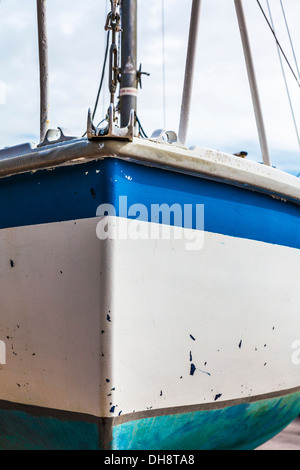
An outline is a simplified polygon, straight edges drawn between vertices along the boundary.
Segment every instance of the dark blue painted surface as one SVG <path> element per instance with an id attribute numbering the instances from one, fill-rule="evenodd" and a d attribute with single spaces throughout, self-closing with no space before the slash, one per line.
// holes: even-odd
<path id="1" fill-rule="evenodd" d="M 268 195 L 198 177 L 148 167 L 115 159 L 107 159 L 71 166 L 22 174 L 11 177 L 0 179 L 0 228 L 28 225 L 95 217 L 98 205 L 105 203 L 113 204 L 118 211 L 119 196 L 127 196 L 127 206 L 137 203 L 144 204 L 150 213 L 150 204 L 180 204 L 182 208 L 187 204 L 204 204 L 204 227 L 207 231 L 283 245 L 300 248 L 300 206 L 290 202 L 285 202 L 274 199 Z M 195 216 L 191 227 L 196 228 Z"/>

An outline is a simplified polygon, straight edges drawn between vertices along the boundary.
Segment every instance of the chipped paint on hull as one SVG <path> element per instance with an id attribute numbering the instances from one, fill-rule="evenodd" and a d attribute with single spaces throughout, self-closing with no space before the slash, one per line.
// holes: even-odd
<path id="1" fill-rule="evenodd" d="M 0 447 L 7 448 L 161 448 L 213 448 L 225 445 L 225 440 L 214 440 L 213 436 L 228 436 L 226 446 L 234 448 L 253 446 L 253 430 L 260 430 L 261 442 L 290 422 L 299 411 L 299 393 L 289 400 L 277 398 L 279 392 L 299 388 L 299 368 L 291 362 L 293 340 L 298 339 L 299 313 L 300 239 L 299 206 L 273 199 L 269 196 L 213 181 L 141 166 L 112 159 L 16 176 L 0 180 L 0 252 L 7 254 L 0 258 L 1 304 L 0 331 L 7 344 L 7 359 L 0 371 L 0 400 L 74 413 L 74 417 L 45 416 L 14 408 L 1 411 Z M 149 208 L 151 203 L 205 204 L 205 242 L 202 250 L 190 253 L 184 249 L 184 240 L 99 240 L 96 234 L 98 205 L 104 203 L 117 204 L 120 196 L 126 194 L 130 205 L 139 202 Z M 269 393 L 277 396 L 259 404 L 251 402 L 228 407 L 228 401 L 260 396 Z M 218 403 L 212 410 L 189 410 L 195 404 Z M 96 416 L 95 420 L 76 419 L 76 413 Z M 163 414 L 163 410 L 180 408 L 182 413 Z M 123 417 L 135 413 L 135 418 L 125 421 Z M 117 208 L 116 225 L 122 222 Z M 185 230 L 195 230 L 193 224 Z"/>

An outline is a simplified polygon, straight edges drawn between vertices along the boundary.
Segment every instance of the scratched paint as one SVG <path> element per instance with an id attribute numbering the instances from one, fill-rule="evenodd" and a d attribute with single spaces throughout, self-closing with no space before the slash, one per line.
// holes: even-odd
<path id="1" fill-rule="evenodd" d="M 299 236 L 298 209 L 287 203 L 284 214 L 278 202 L 261 195 L 244 192 L 212 182 L 187 178 L 132 166 L 133 181 L 118 178 L 118 171 L 128 163 L 111 162 L 101 164 L 105 171 L 113 176 L 108 184 L 101 171 L 95 181 L 95 172 L 86 172 L 83 179 L 81 164 L 71 169 L 62 168 L 54 172 L 39 172 L 39 182 L 34 174 L 11 178 L 1 184 L 0 193 L 10 197 L 2 197 L 0 251 L 9 253 L 3 263 L 3 297 L 7 306 L 4 327 L 11 327 L 21 319 L 22 333 L 16 334 L 9 358 L 14 360 L 14 367 L 7 368 L 2 393 L 4 397 L 18 403 L 35 396 L 38 406 L 77 409 L 81 412 L 109 416 L 155 409 L 155 404 L 162 409 L 215 401 L 218 406 L 222 401 L 242 397 L 247 384 L 249 396 L 278 389 L 284 383 L 289 389 L 299 384 L 299 378 L 283 344 L 290 344 L 287 323 L 292 334 L 299 323 L 298 304 L 299 294 L 293 283 L 299 279 Z M 96 238 L 95 225 L 92 221 L 98 205 L 104 200 L 114 202 L 125 190 L 131 202 L 139 200 L 148 205 L 153 202 L 152 184 L 159 201 L 189 203 L 192 199 L 207 205 L 207 237 L 203 251 L 189 256 L 177 240 L 172 244 L 157 243 L 155 247 L 151 240 L 133 243 L 124 240 L 114 244 L 114 264 L 109 284 L 110 290 L 119 293 L 114 299 L 112 322 L 107 317 L 107 299 L 102 299 L 103 288 L 100 273 L 105 272 L 107 255 L 104 246 Z M 263 413 L 252 405 L 218 410 L 161 416 L 119 424 L 114 433 L 114 446 L 119 447 L 136 431 L 142 442 L 135 441 L 128 445 L 154 445 L 154 432 L 148 432 L 149 443 L 142 428 L 148 430 L 152 420 L 153 430 L 168 430 L 170 444 L 165 440 L 163 445 L 187 445 L 180 423 L 195 436 L 195 446 L 207 445 L 199 439 L 195 429 L 203 425 L 204 436 L 210 436 L 212 419 L 218 422 L 217 432 L 222 435 L 223 425 L 230 422 L 241 425 L 249 417 L 246 411 L 250 408 L 260 415 L 266 435 L 282 426 L 285 410 L 279 418 L 273 417 L 278 403 L 273 401 L 270 413 Z M 59 435 L 78 425 L 78 436 L 74 431 L 74 446 L 83 446 L 84 425 L 66 422 L 66 428 L 60 420 L 33 418 L 32 437 L 37 440 L 35 426 L 40 430 L 49 425 Z M 20 310 L 15 309 L 12 278 L 17 275 L 22 281 L 20 292 Z M 104 386 L 117 385 L 113 402 L 101 393 Z M 38 373 L 30 375 L 30 391 L 19 382 L 25 371 L 28 375 L 33 369 Z M 198 374 L 205 358 L 208 362 L 211 375 Z M 190 374 L 187 354 L 191 347 L 195 370 Z M 34 268 L 27 279 L 28 264 L 23 261 L 28 259 Z M 24 348 L 28 341 L 34 350 L 35 357 Z M 47 341 L 41 342 L 41 326 L 47 333 Z M 53 262 L 53 239 L 56 239 L 56 256 Z M 43 321 L 41 325 L 41 308 L 32 309 L 32 305 L 40 307 L 42 298 Z M 117 441 L 117 428 L 122 428 L 122 439 Z M 63 376 L 66 386 L 56 389 Z M 237 217 L 242 206 L 246 208 L 243 217 Z M 88 166 L 94 170 L 101 163 L 93 163 Z M 41 252 L 47 265 L 39 263 Z M 274 230 L 270 233 L 266 230 L 270 222 Z M 248 286 L 255 277 L 250 296 Z M 72 341 L 66 342 L 72 327 Z M 11 235 L 15 237 L 11 254 Z M 7 263 L 11 255 L 15 266 Z M 291 296 L 293 302 L 286 303 L 287 296 Z M 160 388 L 164 391 L 158 404 Z M 237 427 L 232 430 L 237 441 Z M 236 440 L 226 445 L 238 446 Z M 259 421 L 253 419 L 253 430 Z M 25 436 L 18 433 L 20 443 Z M 246 332 L 243 322 L 250 325 Z M 264 315 L 258 309 L 263 305 Z M 213 441 L 206 444 L 213 448 Z M 22 247 L 22 256 L 17 256 Z"/>

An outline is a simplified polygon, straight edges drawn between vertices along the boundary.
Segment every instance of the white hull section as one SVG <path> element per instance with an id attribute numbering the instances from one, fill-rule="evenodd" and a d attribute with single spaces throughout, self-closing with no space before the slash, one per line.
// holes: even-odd
<path id="1" fill-rule="evenodd" d="M 6 345 L 6 363 L 0 369 L 0 400 L 109 417 L 140 411 L 241 400 L 300 387 L 300 366 L 292 361 L 294 342 L 300 339 L 299 315 L 300 295 L 300 251 L 292 248 L 205 232 L 203 247 L 198 250 L 186 250 L 187 229 L 179 228 L 183 235 L 177 239 L 133 239 L 100 240 L 95 233 L 99 218 L 0 230 L 0 261 L 1 301 L 0 338 Z M 110 218 L 117 225 L 130 223 L 126 219 Z M 135 221 L 140 227 L 151 223 Z"/>

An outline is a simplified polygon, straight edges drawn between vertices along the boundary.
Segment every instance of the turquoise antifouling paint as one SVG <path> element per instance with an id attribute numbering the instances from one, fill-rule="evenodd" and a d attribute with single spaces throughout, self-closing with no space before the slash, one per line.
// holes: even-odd
<path id="1" fill-rule="evenodd" d="M 66 421 L 51 417 L 34 416 L 21 411 L 5 410 L 0 410 L 0 450 L 74 450 L 78 449 L 83 450 L 93 450 L 99 448 L 99 428 L 97 424 L 80 421 Z"/>
<path id="2" fill-rule="evenodd" d="M 113 430 L 113 448 L 121 450 L 129 449 L 136 450 L 142 449 L 149 450 L 211 450 L 215 449 L 224 450 L 247 450 L 254 449 L 271 438 L 285 427 L 300 414 L 300 392 L 280 398 L 276 398 L 252 403 L 238 405 L 218 410 L 189 412 L 184 414 L 175 414 L 131 421 L 115 426 Z"/>
<path id="3" fill-rule="evenodd" d="M 112 450 L 190 450 L 201 449 L 205 450 L 216 449 L 254 449 L 279 432 L 300 414 L 300 392 L 281 398 L 277 398 L 210 411 L 199 411 L 148 418 L 131 421 L 115 426 L 112 432 L 113 441 Z M 101 435 L 107 443 L 107 424 L 102 421 L 103 430 L 101 428 L 101 421 L 93 423 L 82 420 L 63 420 L 53 417 L 39 416 L 16 410 L 0 410 L 0 450 L 94 450 L 99 449 Z"/>

